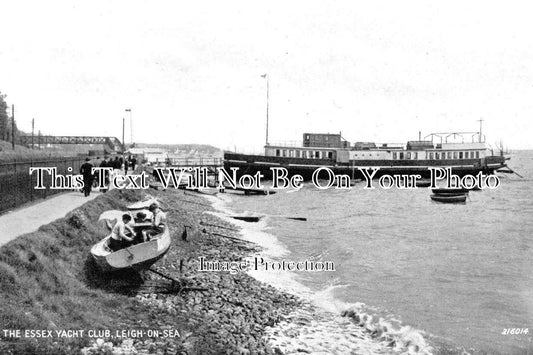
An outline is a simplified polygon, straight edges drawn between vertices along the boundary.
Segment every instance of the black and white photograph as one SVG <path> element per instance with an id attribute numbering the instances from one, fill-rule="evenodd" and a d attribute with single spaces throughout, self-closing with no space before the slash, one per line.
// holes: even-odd
<path id="1" fill-rule="evenodd" d="M 533 38 L 532 5 L 524 1 L 339 1 L 299 0 L 249 1 L 21 0 L 0 3 L 0 354 L 92 355 L 301 354 L 533 355 Z"/>

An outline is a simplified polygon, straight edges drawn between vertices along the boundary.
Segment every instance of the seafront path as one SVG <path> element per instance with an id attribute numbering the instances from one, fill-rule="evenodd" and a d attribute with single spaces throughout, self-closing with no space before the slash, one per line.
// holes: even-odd
<path id="1" fill-rule="evenodd" d="M 69 212 L 98 196 L 100 192 L 94 192 L 88 197 L 84 197 L 83 193 L 77 192 L 70 192 L 62 193 L 30 205 L 24 206 L 0 215 L 0 246 L 21 235 L 35 231 L 42 225 L 47 224 L 59 218 L 63 217 Z"/>

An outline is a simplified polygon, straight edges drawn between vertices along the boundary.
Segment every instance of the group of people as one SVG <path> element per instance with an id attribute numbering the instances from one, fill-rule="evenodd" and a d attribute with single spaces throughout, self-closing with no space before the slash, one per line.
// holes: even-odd
<path id="1" fill-rule="evenodd" d="M 154 236 L 163 233 L 166 226 L 166 214 L 162 211 L 157 203 L 152 203 L 148 209 L 152 214 L 153 216 L 150 221 L 151 223 L 149 229 L 143 230 L 138 232 L 134 231 L 133 222 L 139 223 L 146 222 L 146 216 L 140 212 L 138 213 L 135 221 L 132 220 L 132 216 L 128 213 L 122 215 L 122 219 L 116 223 L 112 229 L 110 237 L 108 241 L 108 247 L 114 252 L 138 243 L 149 241 Z"/>
<path id="2" fill-rule="evenodd" d="M 83 188 L 83 192 L 86 197 L 90 195 L 93 186 L 97 181 L 97 174 L 92 174 L 92 168 L 96 166 L 100 167 L 111 168 L 115 170 L 121 170 L 124 166 L 124 173 L 127 175 L 129 169 L 131 168 L 131 171 L 134 171 L 137 165 L 137 161 L 135 157 L 131 155 L 125 159 L 119 156 L 117 156 L 113 159 L 106 156 L 101 161 L 99 156 L 96 159 L 95 165 L 91 164 L 91 158 L 85 158 L 85 163 L 81 165 L 80 169 L 80 173 L 83 177 L 84 186 Z M 108 186 L 109 182 L 109 175 L 107 172 L 105 175 L 105 185 Z M 107 190 L 102 190 L 103 193 Z"/>

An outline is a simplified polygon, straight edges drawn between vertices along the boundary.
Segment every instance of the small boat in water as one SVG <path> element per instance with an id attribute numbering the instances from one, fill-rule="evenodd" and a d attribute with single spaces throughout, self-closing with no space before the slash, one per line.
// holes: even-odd
<path id="1" fill-rule="evenodd" d="M 104 272 L 108 272 L 117 271 L 123 269 L 132 268 L 138 270 L 148 268 L 166 254 L 170 247 L 171 240 L 168 227 L 165 227 L 163 233 L 151 237 L 149 241 L 139 243 L 114 252 L 108 247 L 108 241 L 111 236 L 107 236 L 91 248 L 91 253 L 99 268 Z M 140 232 L 141 229 L 145 229 L 152 224 L 146 223 L 141 223 L 134 226 L 134 230 Z"/>
<path id="2" fill-rule="evenodd" d="M 435 194 L 430 196 L 433 201 L 444 203 L 462 203 L 466 202 L 467 194 Z"/>
<path id="3" fill-rule="evenodd" d="M 469 193 L 470 189 L 462 188 L 434 188 L 433 187 L 432 192 L 437 195 L 448 195 L 446 196 L 455 195 L 464 195 Z"/>

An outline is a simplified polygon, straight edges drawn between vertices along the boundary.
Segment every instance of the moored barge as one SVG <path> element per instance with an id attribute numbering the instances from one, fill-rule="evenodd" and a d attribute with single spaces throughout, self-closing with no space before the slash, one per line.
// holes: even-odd
<path id="1" fill-rule="evenodd" d="M 433 133 L 427 136 L 425 140 L 420 139 L 402 144 L 380 144 L 369 142 L 357 142 L 353 144 L 343 139 L 341 134 L 305 133 L 301 144 L 265 144 L 265 155 L 253 155 L 230 152 L 224 152 L 224 166 L 226 170 L 237 167 L 239 175 L 260 172 L 268 179 L 272 177 L 270 167 L 282 167 L 287 169 L 289 173 L 302 175 L 304 179 L 309 180 L 316 168 L 327 167 L 337 174 L 346 174 L 354 178 L 364 178 L 358 168 L 379 168 L 376 176 L 387 174 L 418 174 L 424 178 L 430 177 L 430 167 L 451 168 L 453 173 L 460 176 L 475 175 L 479 173 L 492 174 L 496 170 L 506 166 L 503 152 L 496 153 L 488 147 L 481 132 L 453 132 L 451 133 Z"/>

